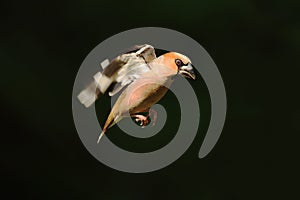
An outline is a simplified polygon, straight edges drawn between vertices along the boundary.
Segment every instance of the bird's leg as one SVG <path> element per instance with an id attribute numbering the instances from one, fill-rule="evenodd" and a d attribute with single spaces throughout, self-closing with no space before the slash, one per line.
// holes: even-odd
<path id="1" fill-rule="evenodd" d="M 153 109 L 150 108 L 149 111 L 149 116 L 151 120 L 152 118 L 152 125 L 153 127 L 156 123 L 157 117 L 157 112 Z"/>
<path id="2" fill-rule="evenodd" d="M 143 128 L 151 123 L 152 120 L 152 126 L 154 126 L 156 122 L 157 116 L 157 112 L 155 110 L 151 109 L 150 109 L 147 111 L 134 114 L 131 115 L 132 120 L 138 125 L 142 127 Z"/>
<path id="3" fill-rule="evenodd" d="M 143 128 L 148 125 L 150 124 L 151 120 L 149 116 L 149 111 L 145 111 L 147 112 L 142 112 L 134 114 L 131 115 L 132 120 L 139 126 Z"/>

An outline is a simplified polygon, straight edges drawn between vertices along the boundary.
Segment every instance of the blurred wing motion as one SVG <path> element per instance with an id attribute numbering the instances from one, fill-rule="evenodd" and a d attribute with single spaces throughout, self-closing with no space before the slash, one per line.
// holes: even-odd
<path id="1" fill-rule="evenodd" d="M 107 60 L 101 63 L 103 69 L 102 73 L 99 72 L 94 75 L 94 81 L 78 95 L 78 99 L 85 107 L 89 107 L 95 102 L 99 95 L 107 92 L 111 97 L 127 86 L 122 92 L 113 106 L 98 138 L 97 142 L 99 142 L 101 138 L 108 129 L 125 117 L 131 117 L 139 126 L 143 127 L 149 125 L 151 121 L 151 115 L 150 110 L 151 106 L 158 102 L 166 93 L 169 87 L 173 81 L 173 77 L 180 73 L 183 77 L 195 79 L 195 75 L 193 69 L 190 59 L 184 55 L 176 52 L 168 52 L 163 54 L 156 58 L 155 49 L 150 45 L 145 44 L 140 46 L 136 46 L 126 53 L 121 54 L 110 62 Z M 154 115 L 152 119 L 157 119 Z"/>
<path id="2" fill-rule="evenodd" d="M 99 72 L 94 75 L 94 81 L 85 89 L 81 92 L 78 96 L 79 101 L 86 107 L 91 106 L 96 100 L 100 94 L 104 94 L 109 88 L 109 95 L 112 96 L 119 92 L 123 87 L 131 83 L 140 77 L 144 73 L 150 71 L 148 63 L 156 58 L 155 49 L 150 45 L 145 44 L 143 45 L 133 47 L 129 52 L 120 55 L 114 59 L 104 68 L 103 73 Z"/>

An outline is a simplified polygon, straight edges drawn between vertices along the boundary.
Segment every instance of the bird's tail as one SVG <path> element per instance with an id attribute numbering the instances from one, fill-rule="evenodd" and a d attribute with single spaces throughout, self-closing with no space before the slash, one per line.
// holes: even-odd
<path id="1" fill-rule="evenodd" d="M 106 121 L 102 131 L 99 136 L 97 142 L 98 144 L 106 131 L 108 129 L 120 121 L 123 117 L 119 116 L 116 116 L 113 120 L 111 113 Z"/>
<path id="2" fill-rule="evenodd" d="M 98 138 L 97 143 L 99 143 L 104 134 L 106 130 L 103 129 L 103 130 L 100 134 Z"/>

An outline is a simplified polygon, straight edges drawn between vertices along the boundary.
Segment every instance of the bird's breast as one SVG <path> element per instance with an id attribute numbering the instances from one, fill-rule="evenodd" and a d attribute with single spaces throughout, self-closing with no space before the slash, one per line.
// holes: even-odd
<path id="1" fill-rule="evenodd" d="M 126 92 L 126 96 L 124 99 L 123 103 L 126 104 L 123 106 L 128 108 L 127 112 L 134 113 L 141 112 L 148 109 L 149 108 L 154 104 L 158 102 L 166 93 L 172 82 L 172 80 L 170 79 L 163 79 L 157 80 L 156 78 L 150 77 L 149 78 L 145 78 L 143 79 L 137 80 L 129 86 L 128 87 L 124 92 Z"/>

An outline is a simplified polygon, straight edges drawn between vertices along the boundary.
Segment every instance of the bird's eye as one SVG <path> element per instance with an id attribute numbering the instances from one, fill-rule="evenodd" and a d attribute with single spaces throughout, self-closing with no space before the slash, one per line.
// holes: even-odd
<path id="1" fill-rule="evenodd" d="M 179 59 L 175 59 L 175 62 L 178 67 L 181 67 L 183 64 L 183 62 Z"/>

